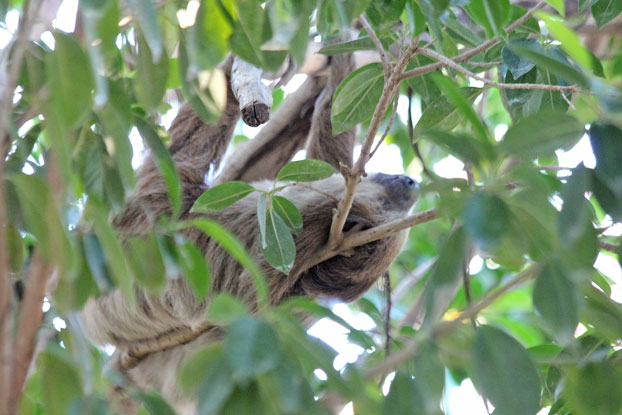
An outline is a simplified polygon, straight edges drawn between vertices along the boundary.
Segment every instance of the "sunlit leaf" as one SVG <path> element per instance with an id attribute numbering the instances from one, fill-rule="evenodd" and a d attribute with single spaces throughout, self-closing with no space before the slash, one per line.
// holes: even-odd
<path id="1" fill-rule="evenodd" d="M 615 414 L 619 413 L 622 408 L 622 394 L 619 393 L 622 388 L 622 381 L 619 375 L 609 363 L 602 361 L 598 362 L 586 362 L 578 367 L 570 368 L 564 387 L 562 394 L 568 403 L 568 406 L 578 413 L 594 415 L 602 415 Z"/>
<path id="2" fill-rule="evenodd" d="M 330 177 L 332 175 L 337 171 L 328 163 L 318 160 L 301 160 L 299 161 L 294 161 L 287 164 L 279 170 L 276 180 L 283 181 L 298 181 L 302 182 L 315 181 Z"/>
<path id="3" fill-rule="evenodd" d="M 333 97 L 333 101 L 331 113 L 331 119 L 333 135 L 337 135 L 352 128 L 357 124 L 366 121 L 371 118 L 382 93 L 384 80 L 382 64 L 378 63 L 372 63 L 356 70 L 346 77 L 338 86 Z"/>

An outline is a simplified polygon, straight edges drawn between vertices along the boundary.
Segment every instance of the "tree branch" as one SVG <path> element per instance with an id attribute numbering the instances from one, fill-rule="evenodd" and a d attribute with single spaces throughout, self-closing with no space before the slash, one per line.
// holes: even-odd
<path id="1" fill-rule="evenodd" d="M 478 75 L 472 72 L 458 64 L 453 60 L 430 49 L 421 49 L 419 53 L 434 59 L 459 72 L 469 77 L 482 82 L 489 86 L 504 89 L 538 90 L 543 90 L 578 92 L 585 92 L 574 86 L 551 85 L 547 84 L 518 83 L 514 84 L 497 82 Z"/>
<path id="2" fill-rule="evenodd" d="M 243 121 L 250 126 L 255 127 L 268 121 L 273 101 L 271 91 L 262 81 L 262 70 L 236 56 L 233 61 L 231 72 L 231 87 L 233 92 L 239 103 Z"/>
<path id="3" fill-rule="evenodd" d="M 52 268 L 39 252 L 35 252 L 32 257 L 25 294 L 20 313 L 20 320 L 13 348 L 12 377 L 8 409 L 9 414 L 17 413 L 17 405 L 32 359 L 36 342 L 36 337 L 43 317 L 42 305 L 45 294 L 46 287 Z"/>
<path id="4" fill-rule="evenodd" d="M 402 53 L 389 78 L 385 80 L 381 97 L 376 107 L 366 134 L 365 140 L 362 146 L 360 155 L 351 171 L 345 175 L 345 188 L 344 193 L 339 203 L 331 224 L 328 245 L 329 249 L 334 249 L 341 241 L 343 237 L 342 232 L 346 219 L 352 205 L 357 185 L 361 177 L 364 173 L 365 166 L 370 157 L 370 151 L 382 120 L 394 95 L 397 91 L 401 80 L 401 76 L 408 62 L 417 49 L 418 39 L 414 38 L 408 48 Z"/>
<path id="5" fill-rule="evenodd" d="M 389 79 L 391 72 L 391 63 L 387 54 L 383 46 L 373 28 L 369 22 L 367 17 L 364 13 L 361 16 L 361 21 L 365 30 L 368 32 L 369 37 L 379 53 L 383 68 L 385 79 Z"/>

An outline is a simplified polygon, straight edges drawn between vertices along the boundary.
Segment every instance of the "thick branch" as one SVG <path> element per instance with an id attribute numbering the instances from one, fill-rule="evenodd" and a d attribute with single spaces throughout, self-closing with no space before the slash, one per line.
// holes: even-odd
<path id="1" fill-rule="evenodd" d="M 236 56 L 234 59 L 231 72 L 231 87 L 233 92 L 239 103 L 243 121 L 250 126 L 255 127 L 268 121 L 273 101 L 270 89 L 262 81 L 262 70 Z"/>
<path id="2" fill-rule="evenodd" d="M 369 229 L 350 234 L 345 235 L 341 242 L 336 246 L 332 248 L 327 246 L 319 253 L 313 265 L 317 264 L 337 255 L 341 253 L 366 244 L 383 238 L 400 231 L 414 226 L 434 220 L 438 217 L 435 209 L 431 209 L 422 212 Z"/>
<path id="3" fill-rule="evenodd" d="M 476 74 L 456 63 L 451 59 L 432 50 L 428 49 L 421 49 L 419 53 L 434 59 L 459 72 L 471 78 L 484 82 L 488 86 L 504 89 L 538 90 L 544 90 L 578 92 L 583 92 L 578 87 L 574 86 L 551 85 L 547 84 L 518 83 L 514 84 L 496 82 Z"/>
<path id="4" fill-rule="evenodd" d="M 390 77 L 385 80 L 382 95 L 376 107 L 366 134 L 365 140 L 362 146 L 360 155 L 352 170 L 345 177 L 345 189 L 332 220 L 328 245 L 329 249 L 334 249 L 341 241 L 342 237 L 342 230 L 353 202 L 356 189 L 361 177 L 364 173 L 365 166 L 370 157 L 370 151 L 382 120 L 392 99 L 399 87 L 401 76 L 408 62 L 417 49 L 418 38 L 414 38 L 409 46 L 402 54 L 393 69 Z"/>
<path id="5" fill-rule="evenodd" d="M 42 308 L 47 282 L 52 268 L 39 253 L 35 251 L 30 267 L 25 294 L 20 313 L 20 320 L 13 348 L 12 377 L 9 400 L 9 414 L 16 413 L 18 402 L 32 359 L 36 342 L 36 336 L 40 326 L 43 314 Z"/>

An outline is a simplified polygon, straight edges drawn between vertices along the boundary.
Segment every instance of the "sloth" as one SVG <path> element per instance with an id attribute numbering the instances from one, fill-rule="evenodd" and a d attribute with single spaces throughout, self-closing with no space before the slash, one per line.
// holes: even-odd
<path id="1" fill-rule="evenodd" d="M 344 190 L 344 178 L 339 174 L 314 183 L 312 187 L 290 186 L 278 193 L 294 203 L 302 214 L 303 228 L 295 237 L 296 257 L 291 274 L 285 275 L 268 264 L 261 251 L 256 212 L 258 191 L 217 213 L 207 214 L 190 213 L 194 201 L 207 189 L 204 178 L 209 171 L 217 167 L 227 147 L 240 112 L 237 101 L 229 89 L 227 104 L 219 122 L 214 124 L 204 124 L 187 104 L 182 107 L 169 132 L 172 142 L 169 149 L 176 166 L 183 189 L 182 219 L 207 217 L 219 223 L 238 238 L 263 272 L 268 285 L 270 302 L 275 305 L 292 296 L 327 297 L 350 302 L 363 295 L 398 255 L 407 236 L 407 229 L 316 264 L 311 261 L 318 249 L 327 243 L 334 209 Z M 81 315 L 81 321 L 88 336 L 98 345 L 109 344 L 116 346 L 118 355 L 131 348 L 133 344 L 181 330 L 201 330 L 199 335 L 189 342 L 148 354 L 123 371 L 127 378 L 141 388 L 156 390 L 181 413 L 194 414 L 196 401 L 179 390 L 176 383 L 178 369 L 186 358 L 202 347 L 221 338 L 223 329 L 211 326 L 205 330 L 207 305 L 216 293 L 230 293 L 246 304 L 251 312 L 256 310 L 254 285 L 248 272 L 214 241 L 195 227 L 184 230 L 184 236 L 202 252 L 211 270 L 211 288 L 206 299 L 198 300 L 184 277 L 168 281 L 162 293 L 154 295 L 135 288 L 136 304 L 130 304 L 119 290 L 88 301 Z M 404 217 L 418 198 L 418 184 L 407 176 L 376 173 L 363 178 L 358 186 L 354 202 L 344 227 L 344 232 L 366 229 Z M 149 156 L 137 173 L 136 190 L 128 198 L 125 210 L 112 221 L 123 237 L 145 234 L 160 216 L 171 214 L 166 188 L 153 159 Z M 316 104 L 320 109 L 311 129 L 307 155 L 334 164 L 351 164 L 353 131 L 333 138 L 329 127 L 316 125 L 330 122 L 330 98 L 334 89 L 345 73 L 341 64 L 341 74 L 328 82 L 326 91 Z M 251 183 L 256 189 L 269 190 L 273 184 L 272 180 Z"/>

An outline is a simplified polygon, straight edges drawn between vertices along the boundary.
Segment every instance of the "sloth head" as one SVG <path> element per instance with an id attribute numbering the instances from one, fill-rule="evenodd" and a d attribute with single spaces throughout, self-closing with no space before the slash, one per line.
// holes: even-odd
<path id="1" fill-rule="evenodd" d="M 408 231 L 404 230 L 377 241 L 357 247 L 350 251 L 322 262 L 303 272 L 292 289 L 288 294 L 335 297 L 345 301 L 351 301 L 361 296 L 389 266 L 399 253 L 405 241 Z M 344 231 L 368 229 L 404 217 L 412 207 L 419 197 L 419 187 L 416 181 L 407 176 L 376 173 L 363 178 L 358 186 L 354 201 L 344 227 Z M 338 206 L 336 201 L 343 195 L 344 181 L 341 176 L 336 175 L 314 183 L 313 187 L 323 192 L 324 194 L 294 187 L 292 193 L 286 196 L 296 203 L 303 216 L 303 231 L 296 238 L 297 260 L 304 261 L 305 256 L 314 254 L 316 249 L 327 242 L 334 209 Z M 334 197 L 327 197 L 326 193 Z"/>

